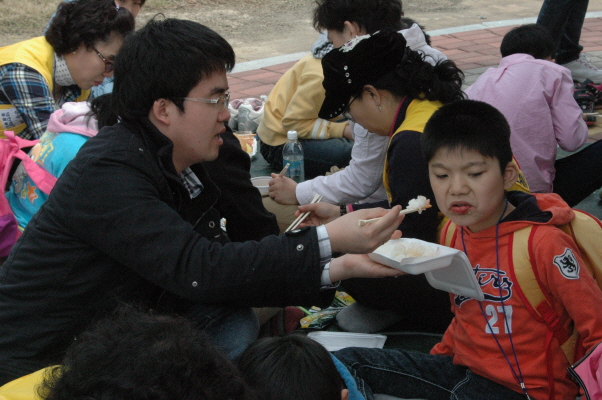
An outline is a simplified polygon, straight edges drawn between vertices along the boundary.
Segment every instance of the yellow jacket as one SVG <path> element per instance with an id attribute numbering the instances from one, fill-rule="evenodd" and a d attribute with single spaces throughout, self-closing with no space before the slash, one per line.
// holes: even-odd
<path id="1" fill-rule="evenodd" d="M 264 107 L 264 113 L 257 132 L 262 141 L 272 146 L 278 146 L 287 142 L 287 131 L 296 130 L 300 139 L 314 139 L 318 140 L 342 137 L 348 122 L 335 122 L 318 118 L 318 113 L 325 97 L 325 91 L 322 85 L 323 76 L 321 60 L 310 54 L 301 59 L 286 72 L 278 81 L 270 93 Z"/>
<path id="2" fill-rule="evenodd" d="M 51 93 L 54 87 L 54 49 L 43 36 L 31 39 L 0 48 L 0 66 L 15 63 L 23 64 L 35 70 L 43 76 Z M 27 127 L 24 122 L 15 125 L 15 120 L 22 121 L 19 111 L 11 104 L 0 104 L 0 137 L 4 139 L 4 131 L 9 130 L 14 131 L 17 136 L 22 131 Z M 75 101 L 83 101 L 89 98 L 90 90 L 82 90 L 81 94 Z"/>

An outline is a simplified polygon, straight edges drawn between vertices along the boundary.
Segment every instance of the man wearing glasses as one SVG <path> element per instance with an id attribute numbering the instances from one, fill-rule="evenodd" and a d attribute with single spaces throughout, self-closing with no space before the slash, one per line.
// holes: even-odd
<path id="1" fill-rule="evenodd" d="M 231 242 L 222 227 L 204 223 L 218 215 L 222 195 L 201 164 L 217 158 L 229 116 L 227 72 L 234 66 L 234 50 L 220 35 L 196 22 L 172 19 L 153 20 L 128 38 L 114 62 L 115 84 L 110 107 L 98 112 L 100 133 L 86 142 L 60 178 L 44 206 L 34 216 L 0 272 L 0 384 L 49 365 L 59 364 L 66 349 L 88 325 L 114 310 L 120 302 L 134 303 L 156 311 L 187 316 L 210 335 L 216 345 L 234 360 L 258 334 L 258 321 L 250 306 L 328 305 L 334 294 L 334 283 L 350 277 L 379 277 L 399 275 L 399 271 L 371 262 L 365 255 L 390 238 L 401 221 L 400 208 L 360 210 L 322 226 L 302 229 L 279 236 L 269 236 L 260 241 Z M 378 222 L 359 227 L 357 220 L 383 216 Z M 356 253 L 332 259 L 332 252 Z"/>

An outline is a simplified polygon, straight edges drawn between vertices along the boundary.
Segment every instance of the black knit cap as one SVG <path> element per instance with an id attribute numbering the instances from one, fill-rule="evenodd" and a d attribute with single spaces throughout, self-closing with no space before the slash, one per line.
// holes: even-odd
<path id="1" fill-rule="evenodd" d="M 354 38 L 340 48 L 330 51 L 322 60 L 324 78 L 323 83 L 326 93 L 325 99 L 319 112 L 319 117 L 323 119 L 332 119 L 341 114 L 346 108 L 352 96 L 359 94 L 364 86 L 374 82 L 387 73 L 395 69 L 400 63 L 404 55 L 407 43 L 403 35 L 395 31 L 380 31 L 371 35 L 367 35 Z"/>

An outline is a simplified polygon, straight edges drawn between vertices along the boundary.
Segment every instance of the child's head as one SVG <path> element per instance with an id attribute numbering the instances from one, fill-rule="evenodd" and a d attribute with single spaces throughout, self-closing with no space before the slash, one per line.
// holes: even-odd
<path id="1" fill-rule="evenodd" d="M 136 18 L 142 7 L 145 3 L 146 0 L 115 0 L 115 3 L 117 6 L 125 8 L 129 10 L 135 18 Z"/>
<path id="2" fill-rule="evenodd" d="M 402 29 L 401 17 L 404 15 L 401 0 L 316 0 L 317 5 L 313 13 L 313 27 L 320 32 L 324 30 L 328 31 L 329 40 L 334 44 L 336 49 L 356 35 L 370 34 L 383 29 L 389 29 L 398 31 Z"/>
<path id="3" fill-rule="evenodd" d="M 328 352 L 323 346 L 304 335 L 294 334 L 288 336 L 278 337 L 268 337 L 257 340 L 244 352 L 239 361 L 238 366 L 246 380 L 257 392 L 259 398 L 267 400 L 346 400 L 348 392 L 344 387 L 343 381 Z"/>
<path id="4" fill-rule="evenodd" d="M 213 346 L 209 338 L 186 318 L 143 313 L 129 306 L 123 306 L 110 318 L 100 321 L 91 329 L 80 336 L 68 350 L 62 364 L 52 369 L 39 389 L 40 398 L 47 400 L 70 399 L 155 400 L 196 400 L 255 399 L 250 389 L 235 366 Z"/>
<path id="5" fill-rule="evenodd" d="M 526 24 L 514 28 L 507 33 L 504 37 L 501 44 L 500 49 L 502 57 L 506 57 L 510 55 L 519 53 L 528 54 L 537 59 L 546 59 L 550 60 L 555 56 L 556 46 L 548 29 L 541 25 L 535 24 Z"/>
<path id="6" fill-rule="evenodd" d="M 512 159 L 512 152 L 510 144 L 510 128 L 506 119 L 497 109 L 487 103 L 471 100 L 461 100 L 445 105 L 435 112 L 426 124 L 421 140 L 423 152 L 429 168 L 429 177 L 437 203 L 441 211 L 455 223 L 461 226 L 467 226 L 475 232 L 495 225 L 506 205 L 505 192 L 517 181 L 518 169 Z"/>

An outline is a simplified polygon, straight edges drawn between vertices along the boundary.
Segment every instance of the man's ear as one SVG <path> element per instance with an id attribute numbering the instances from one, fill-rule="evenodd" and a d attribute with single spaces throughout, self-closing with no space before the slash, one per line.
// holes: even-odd
<path id="1" fill-rule="evenodd" d="M 169 107 L 172 103 L 168 100 L 162 98 L 155 100 L 150 112 L 154 120 L 164 125 L 170 125 L 170 112 Z"/>
<path id="2" fill-rule="evenodd" d="M 507 165 L 503 173 L 504 183 L 504 189 L 509 190 L 514 184 L 518 179 L 519 174 L 519 170 L 517 165 L 514 161 L 510 161 Z"/>
<path id="3" fill-rule="evenodd" d="M 347 389 L 342 389 L 341 394 L 341 400 L 348 400 L 349 394 L 349 390 Z"/>

